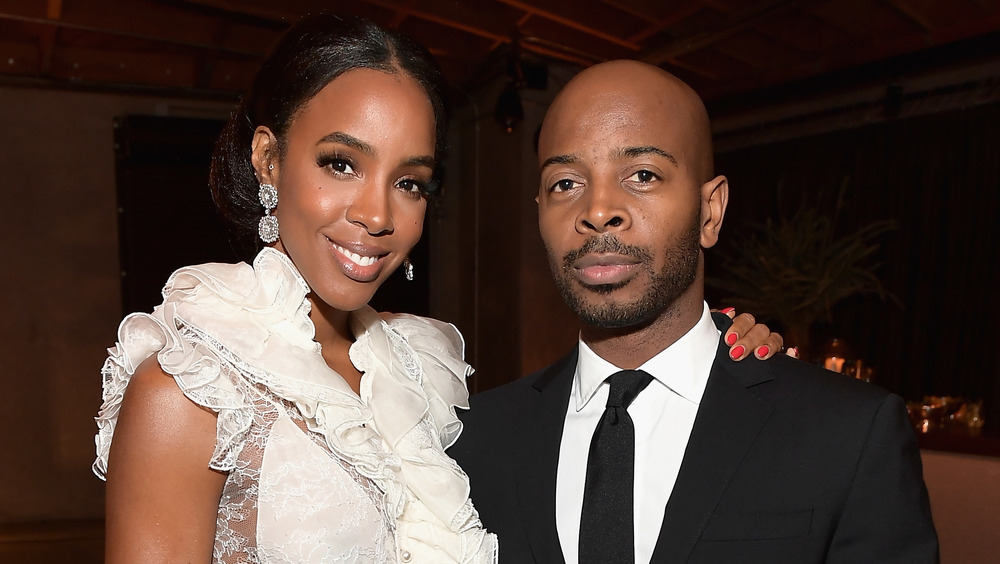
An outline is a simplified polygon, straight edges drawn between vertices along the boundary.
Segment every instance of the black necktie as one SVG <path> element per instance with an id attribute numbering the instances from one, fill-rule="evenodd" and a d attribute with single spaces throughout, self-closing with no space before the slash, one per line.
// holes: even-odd
<path id="1" fill-rule="evenodd" d="M 634 563 L 634 537 L 633 510 L 635 435 L 633 423 L 626 409 L 653 378 L 644 371 L 624 370 L 609 376 L 610 389 L 606 409 L 593 435 L 588 460 L 581 518 L 579 545 L 579 564 Z"/>

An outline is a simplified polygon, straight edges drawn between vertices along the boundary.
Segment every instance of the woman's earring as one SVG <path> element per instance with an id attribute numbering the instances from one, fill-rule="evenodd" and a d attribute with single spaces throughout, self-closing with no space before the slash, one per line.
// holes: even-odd
<path id="1" fill-rule="evenodd" d="M 279 239 L 278 221 L 276 217 L 270 213 L 277 206 L 278 200 L 278 195 L 274 186 L 270 184 L 261 183 L 258 194 L 260 202 L 264 209 L 264 214 L 259 223 L 258 229 L 258 233 L 261 240 L 266 243 L 273 243 Z"/>
<path id="2" fill-rule="evenodd" d="M 405 258 L 403 264 L 405 280 L 409 281 L 413 281 L 414 278 L 413 267 L 412 263 L 408 257 Z"/>

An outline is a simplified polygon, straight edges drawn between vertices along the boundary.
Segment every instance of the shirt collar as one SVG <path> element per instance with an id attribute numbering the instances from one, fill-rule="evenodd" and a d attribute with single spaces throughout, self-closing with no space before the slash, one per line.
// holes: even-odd
<path id="1" fill-rule="evenodd" d="M 695 325 L 679 339 L 639 367 L 653 376 L 654 380 L 685 399 L 695 404 L 700 404 L 715 355 L 721 333 L 713 323 L 708 305 L 703 303 L 703 314 Z M 590 402 L 606 378 L 621 369 L 597 355 L 583 340 L 579 338 L 579 355 L 573 387 L 574 410 L 580 411 Z"/>

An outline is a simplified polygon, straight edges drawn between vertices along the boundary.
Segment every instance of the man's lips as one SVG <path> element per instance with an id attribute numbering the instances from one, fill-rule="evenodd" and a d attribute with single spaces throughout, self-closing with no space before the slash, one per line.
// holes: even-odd
<path id="1" fill-rule="evenodd" d="M 640 264 L 639 260 L 630 256 L 613 253 L 604 253 L 600 254 L 587 254 L 574 261 L 572 265 L 574 274 L 580 282 L 586 285 L 603 285 L 620 283 L 630 277 Z"/>

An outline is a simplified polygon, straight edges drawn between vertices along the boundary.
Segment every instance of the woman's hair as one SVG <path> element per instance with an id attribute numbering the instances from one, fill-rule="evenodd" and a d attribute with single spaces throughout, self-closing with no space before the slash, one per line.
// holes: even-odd
<path id="1" fill-rule="evenodd" d="M 436 128 L 435 158 L 440 162 L 444 146 L 446 119 L 443 101 L 443 84 L 440 73 L 428 52 L 407 38 L 359 18 L 343 18 L 330 14 L 318 14 L 303 18 L 284 34 L 258 70 L 250 91 L 244 96 L 220 134 L 213 153 L 209 185 L 217 209 L 234 230 L 238 247 L 250 246 L 254 251 L 259 250 L 261 243 L 257 237 L 257 225 L 264 212 L 258 198 L 259 184 L 251 162 L 252 140 L 257 126 L 267 126 L 277 139 L 278 158 L 284 158 L 286 132 L 301 108 L 331 81 L 349 70 L 363 68 L 408 75 L 423 88 L 433 107 Z"/>

